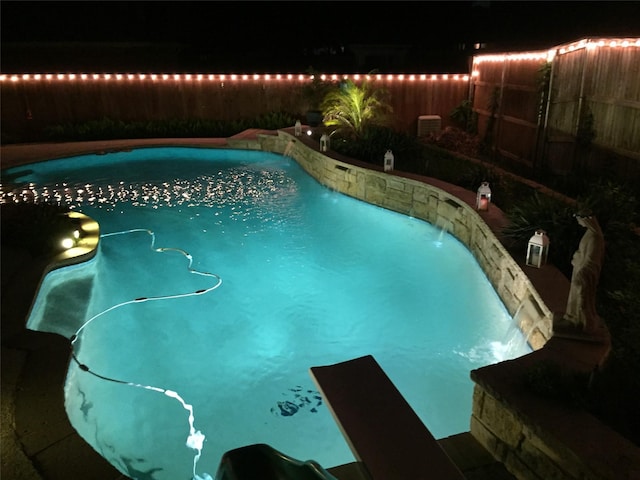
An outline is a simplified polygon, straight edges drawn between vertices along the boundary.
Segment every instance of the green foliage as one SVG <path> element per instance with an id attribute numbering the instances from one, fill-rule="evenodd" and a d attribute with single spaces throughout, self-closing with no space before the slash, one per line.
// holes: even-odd
<path id="1" fill-rule="evenodd" d="M 605 257 L 600 278 L 599 301 L 603 308 L 611 312 L 606 318 L 609 326 L 615 330 L 615 336 L 622 339 L 627 336 L 628 332 L 622 333 L 628 326 L 623 321 L 640 326 L 640 254 L 640 238 L 634 228 L 640 220 L 640 207 L 631 187 L 616 184 L 609 181 L 594 181 L 578 198 L 578 203 L 581 207 L 591 210 L 600 223 L 605 239 Z"/>
<path id="2" fill-rule="evenodd" d="M 538 91 L 540 94 L 540 100 L 538 106 L 538 114 L 539 120 L 545 116 L 545 109 L 547 104 L 550 91 L 552 70 L 552 62 L 545 62 L 538 70 L 537 74 L 538 76 Z"/>
<path id="3" fill-rule="evenodd" d="M 628 229 L 610 228 L 605 232 L 605 259 L 603 263 L 598 292 L 597 306 L 600 316 L 604 318 L 611 332 L 612 337 L 613 349 L 618 352 L 625 352 L 629 354 L 635 351 L 635 363 L 637 367 L 635 371 L 640 370 L 640 352 L 637 347 L 640 343 L 640 238 L 638 234 Z"/>
<path id="4" fill-rule="evenodd" d="M 70 210 L 66 207 L 44 203 L 19 203 L 15 204 L 4 204 L 0 205 L 1 235 L 1 242 L 3 246 L 12 246 L 26 249 L 35 259 L 60 250 L 59 244 L 60 240 L 71 233 L 76 227 L 74 221 L 64 214 Z"/>
<path id="5" fill-rule="evenodd" d="M 327 94 L 321 106 L 324 116 L 324 122 L 326 126 L 333 127 L 336 134 L 345 139 L 358 139 L 369 127 L 385 125 L 392 110 L 386 99 L 387 93 L 384 88 L 374 88 L 372 84 L 366 81 L 359 86 L 349 79 L 340 83 L 339 89 L 331 91 Z"/>
<path id="6" fill-rule="evenodd" d="M 599 221 L 605 238 L 605 256 L 598 286 L 597 309 L 611 332 L 613 351 L 617 357 L 613 365 L 618 366 L 623 363 L 631 367 L 628 371 L 640 371 L 640 353 L 637 347 L 640 343 L 640 238 L 634 229 L 639 215 L 638 201 L 629 188 L 601 180 L 591 184 L 578 199 L 577 205 L 569 205 L 561 199 L 536 192 L 532 196 L 522 198 L 506 212 L 509 222 L 502 235 L 511 242 L 510 249 L 523 252 L 531 235 L 539 228 L 547 232 L 551 241 L 549 253 L 550 260 L 567 278 L 571 278 L 572 270 L 571 259 L 585 230 L 578 225 L 573 215 L 578 208 L 589 208 Z M 622 372 L 613 367 L 600 374 L 601 383 L 610 382 L 609 376 L 621 377 Z M 616 390 L 630 389 L 638 392 L 637 382 L 626 383 L 618 378 Z"/>
<path id="7" fill-rule="evenodd" d="M 457 127 L 458 127 L 465 132 L 472 134 L 477 134 L 477 113 L 473 111 L 472 103 L 469 99 L 462 101 L 460 105 L 454 108 L 450 114 L 450 117 Z"/>
<path id="8" fill-rule="evenodd" d="M 420 141 L 427 145 L 434 145 L 443 149 L 470 157 L 478 159 L 481 148 L 480 140 L 477 135 L 470 133 L 459 128 L 449 126 L 439 131 L 432 132 L 426 136 L 421 137 Z"/>
<path id="9" fill-rule="evenodd" d="M 315 111 L 319 111 L 324 100 L 328 93 L 337 89 L 339 83 L 332 81 L 323 79 L 320 73 L 316 71 L 312 66 L 307 71 L 311 78 L 310 82 L 305 84 L 302 88 L 302 96 L 307 102 L 308 110 Z"/>
<path id="10" fill-rule="evenodd" d="M 500 89 L 496 86 L 493 90 L 488 102 L 487 107 L 490 113 L 487 123 L 485 134 L 482 140 L 482 143 L 485 153 L 491 153 L 493 148 L 494 132 L 498 112 L 500 105 Z"/>
<path id="11" fill-rule="evenodd" d="M 591 373 L 580 373 L 566 369 L 559 365 L 550 361 L 542 361 L 531 366 L 525 374 L 524 379 L 524 385 L 527 390 L 539 396 L 557 401 L 574 408 L 588 408 L 590 404 L 589 395 L 589 386 L 591 377 Z"/>
<path id="12" fill-rule="evenodd" d="M 576 141 L 578 145 L 584 148 L 588 148 L 591 144 L 596 135 L 594 128 L 594 118 L 592 113 L 586 104 L 585 104 L 582 111 L 581 111 L 576 134 Z"/>
<path id="13" fill-rule="evenodd" d="M 253 126 L 247 128 L 256 128 L 268 130 L 275 130 L 292 126 L 294 124 L 297 117 L 291 113 L 285 112 L 271 112 L 259 116 L 252 120 L 246 120 L 241 123 L 249 123 Z"/>
<path id="14" fill-rule="evenodd" d="M 457 180 L 463 177 L 470 167 L 471 162 L 453 153 L 447 149 L 434 144 L 423 144 L 423 148 L 426 158 L 424 174 L 451 183 L 456 184 Z"/>
<path id="15" fill-rule="evenodd" d="M 337 134 L 335 140 L 332 139 L 332 148 L 340 153 L 374 165 L 382 165 L 385 152 L 390 149 L 394 152 L 396 169 L 419 173 L 424 161 L 424 152 L 420 145 L 413 136 L 389 128 L 376 125 L 369 125 L 357 138 L 345 138 Z"/>
<path id="16" fill-rule="evenodd" d="M 294 124 L 296 117 L 286 112 L 272 112 L 252 119 L 242 119 L 234 121 L 226 121 L 202 119 L 173 119 L 150 121 L 138 121 L 126 122 L 105 117 L 101 119 L 78 123 L 70 123 L 45 127 L 44 132 L 47 139 L 51 141 L 78 141 L 101 140 L 136 138 L 170 138 L 229 137 L 250 128 L 255 128 L 271 130 L 288 127 Z"/>
<path id="17" fill-rule="evenodd" d="M 636 327 L 627 333 L 629 337 L 624 345 L 616 345 L 610 354 L 602 370 L 594 376 L 591 386 L 590 399 L 590 411 L 601 420 L 631 441 L 640 447 L 640 418 L 637 414 L 638 402 L 640 395 L 640 376 L 635 374 L 640 367 L 640 352 L 637 347 L 640 341 L 640 327 Z"/>
<path id="18" fill-rule="evenodd" d="M 559 198 L 542 194 L 537 191 L 532 191 L 531 195 L 520 198 L 504 211 L 508 220 L 508 225 L 503 229 L 502 234 L 509 242 L 509 247 L 517 251 L 525 251 L 528 241 L 538 228 L 546 231 L 551 241 L 549 252 L 549 260 L 561 270 L 567 277 L 571 276 L 572 267 L 570 261 L 583 233 L 573 216 L 575 208 Z"/>
<path id="19" fill-rule="evenodd" d="M 640 221 L 640 207 L 639 200 L 630 186 L 625 185 L 606 180 L 597 179 L 585 185 L 584 189 L 576 196 L 578 202 L 582 208 L 586 208 L 590 210 L 596 215 L 603 230 L 608 230 L 610 223 L 612 228 L 616 225 L 621 225 L 628 229 L 629 224 L 638 224 Z"/>

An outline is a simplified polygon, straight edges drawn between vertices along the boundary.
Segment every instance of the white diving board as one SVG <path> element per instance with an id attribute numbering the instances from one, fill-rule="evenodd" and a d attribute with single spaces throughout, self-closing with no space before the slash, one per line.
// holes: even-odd
<path id="1" fill-rule="evenodd" d="M 310 367 L 310 374 L 332 413 L 356 459 L 364 465 L 373 480 L 464 480 L 465 476 L 452 461 L 373 357 L 369 355 L 328 366 Z"/>

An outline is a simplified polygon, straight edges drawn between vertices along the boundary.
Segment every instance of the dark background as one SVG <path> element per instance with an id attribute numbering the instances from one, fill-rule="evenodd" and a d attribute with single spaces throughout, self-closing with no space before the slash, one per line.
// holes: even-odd
<path id="1" fill-rule="evenodd" d="M 467 72 L 469 57 L 475 53 L 474 44 L 482 43 L 484 52 L 546 48 L 590 36 L 640 36 L 640 1 L 598 2 L 423 1 L 257 1 L 184 1 L 180 2 L 132 1 L 103 1 L 47 2 L 3 0 L 0 4 L 2 52 L 0 67 L 4 73 L 36 71 L 167 71 L 260 73 L 279 72 L 304 72 L 310 67 L 328 72 L 366 72 L 376 69 L 382 72 Z"/>

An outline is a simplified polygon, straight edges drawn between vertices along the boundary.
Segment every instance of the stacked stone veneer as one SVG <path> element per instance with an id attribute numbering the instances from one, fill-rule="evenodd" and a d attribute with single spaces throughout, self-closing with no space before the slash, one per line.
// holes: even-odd
<path id="1" fill-rule="evenodd" d="M 300 164 L 303 169 L 327 187 L 367 202 L 427 221 L 453 235 L 466 245 L 475 257 L 508 310 L 512 315 L 536 352 L 531 355 L 544 354 L 543 348 L 552 337 L 552 313 L 544 303 L 526 275 L 500 242 L 472 205 L 475 195 L 471 192 L 471 202 L 462 200 L 442 189 L 423 181 L 385 173 L 370 165 L 355 165 L 319 152 L 316 145 L 279 130 L 278 135 L 258 135 L 257 141 L 247 139 L 230 142 L 230 147 L 260 149 L 290 156 Z M 518 408 L 474 371 L 471 376 L 475 383 L 470 430 L 474 437 L 517 478 L 541 480 L 616 478 L 632 479 L 634 474 L 620 476 L 620 469 L 609 469 L 601 463 L 594 471 L 592 457 L 581 447 L 572 446 L 561 440 L 553 433 L 556 428 L 573 428 L 560 425 L 567 412 L 557 417 L 558 422 L 553 427 L 541 426 L 535 415 L 522 415 Z M 620 441 L 620 437 L 605 429 L 609 442 Z M 587 416 L 569 421 L 594 422 L 594 418 Z M 485 367 L 501 369 L 516 361 Z M 518 360 L 537 361 L 526 356 Z M 515 373 L 503 371 L 506 376 Z"/>
<path id="2" fill-rule="evenodd" d="M 277 135 L 258 135 L 258 141 L 242 140 L 230 145 L 239 148 L 258 148 L 287 155 L 295 159 L 305 171 L 329 188 L 367 202 L 426 221 L 450 233 L 466 245 L 475 257 L 509 312 L 514 318 L 534 349 L 541 348 L 551 336 L 553 315 L 544 303 L 526 275 L 509 254 L 490 228 L 471 205 L 442 189 L 419 180 L 403 177 L 377 170 L 371 165 L 359 166 L 332 158 L 307 145 L 302 140 L 280 130 Z"/>
<path id="3" fill-rule="evenodd" d="M 614 431 L 588 412 L 538 398 L 528 398 L 518 382 L 532 362 L 525 361 L 506 372 L 499 373 L 501 377 L 510 376 L 496 383 L 482 378 L 484 372 L 472 371 L 472 378 L 477 382 L 474 391 L 470 433 L 518 479 L 535 480 L 637 480 L 640 476 L 640 448 Z M 501 369 L 500 364 L 486 368 Z"/>

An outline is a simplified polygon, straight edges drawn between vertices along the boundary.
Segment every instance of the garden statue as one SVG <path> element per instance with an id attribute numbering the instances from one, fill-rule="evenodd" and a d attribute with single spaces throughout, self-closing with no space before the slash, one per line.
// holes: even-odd
<path id="1" fill-rule="evenodd" d="M 605 245 L 603 234 L 597 219 L 589 213 L 579 213 L 574 216 L 580 226 L 587 228 L 571 261 L 573 268 L 569 293 L 565 313 L 555 322 L 554 329 L 559 333 L 581 333 L 589 337 L 601 337 L 606 336 L 607 330 L 596 310 L 596 292 L 602 265 L 604 259 Z"/>

